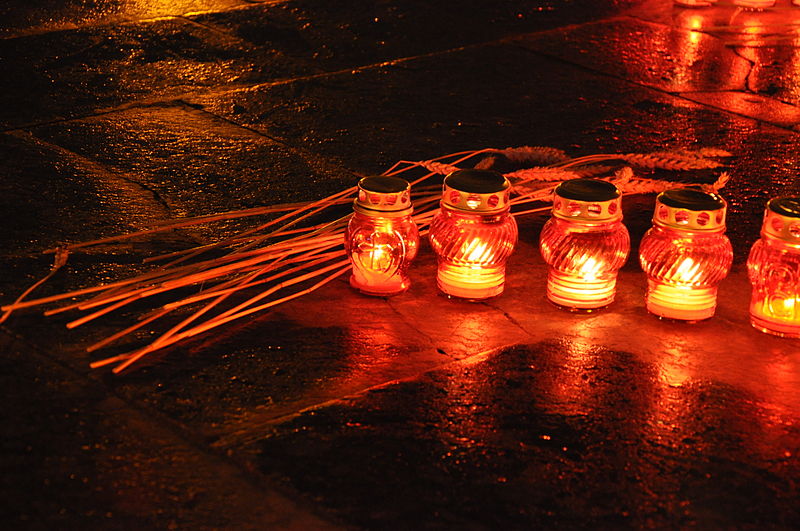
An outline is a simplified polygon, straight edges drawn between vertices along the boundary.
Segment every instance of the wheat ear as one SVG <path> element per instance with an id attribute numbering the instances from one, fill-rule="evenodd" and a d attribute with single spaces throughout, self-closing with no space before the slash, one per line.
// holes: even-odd
<path id="1" fill-rule="evenodd" d="M 562 150 L 550 147 L 536 146 L 523 146 L 517 147 L 493 150 L 497 153 L 503 155 L 510 161 L 518 164 L 533 163 L 541 165 L 549 165 L 567 161 L 570 157 Z"/>

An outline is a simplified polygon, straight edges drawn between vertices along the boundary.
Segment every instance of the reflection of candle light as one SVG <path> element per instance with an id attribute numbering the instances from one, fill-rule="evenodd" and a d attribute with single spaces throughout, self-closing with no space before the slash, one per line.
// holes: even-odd
<path id="1" fill-rule="evenodd" d="M 800 337 L 800 274 L 800 197 L 782 197 L 769 201 L 765 213 L 760 239 L 753 245 L 747 262 L 749 277 L 753 288 L 750 308 L 751 322 L 754 327 L 765 332 L 784 337 Z"/>
<path id="2" fill-rule="evenodd" d="M 548 264 L 547 298 L 558 306 L 569 309 L 590 310 L 606 306 L 614 300 L 617 273 L 627 259 L 630 243 L 628 232 L 622 223 L 621 194 L 614 185 L 605 181 L 589 179 L 575 179 L 563 183 L 556 188 L 553 199 L 553 215 L 543 228 L 540 237 L 540 249 L 543 257 Z"/>
<path id="3" fill-rule="evenodd" d="M 734 4 L 738 6 L 753 9 L 762 9 L 766 8 L 773 7 L 775 3 L 775 0 L 734 0 Z"/>
<path id="4" fill-rule="evenodd" d="M 411 217 L 412 210 L 408 182 L 396 177 L 377 176 L 363 178 L 359 183 L 359 193 L 354 205 L 354 213 L 349 223 L 345 238 L 345 243 L 353 269 L 350 281 L 353 287 L 366 294 L 385 296 L 397 294 L 408 289 L 410 282 L 406 272 L 417 251 L 419 238 L 417 228 Z"/>
<path id="5" fill-rule="evenodd" d="M 440 289 L 448 295 L 468 299 L 479 300 L 499 295 L 503 291 L 505 279 L 505 264 L 513 250 L 517 239 L 517 225 L 509 210 L 509 182 L 499 173 L 482 170 L 459 170 L 445 177 L 441 207 L 431 223 L 430 240 L 438 262 L 437 280 Z"/>
<path id="6" fill-rule="evenodd" d="M 691 352 L 686 344 L 666 349 L 657 364 L 658 374 L 659 379 L 666 385 L 672 387 L 678 387 L 682 386 L 691 380 L 692 372 L 690 369 L 690 363 L 693 358 L 687 354 Z"/>
<path id="7" fill-rule="evenodd" d="M 718 0 L 673 0 L 676 5 L 687 7 L 704 7 L 709 6 L 714 4 Z"/>
<path id="8" fill-rule="evenodd" d="M 697 33 L 694 30 L 701 30 L 703 23 L 703 17 L 698 15 L 693 15 L 687 19 L 687 23 L 688 29 L 693 30 L 691 33 Z"/>
<path id="9" fill-rule="evenodd" d="M 719 195 L 692 189 L 679 189 L 664 192 L 658 196 L 653 220 L 654 224 L 641 241 L 640 252 L 640 262 L 648 277 L 648 288 L 646 298 L 647 310 L 661 317 L 691 321 L 709 318 L 715 313 L 718 283 L 728 274 L 732 261 L 732 249 L 728 238 L 724 235 L 726 203 Z"/>

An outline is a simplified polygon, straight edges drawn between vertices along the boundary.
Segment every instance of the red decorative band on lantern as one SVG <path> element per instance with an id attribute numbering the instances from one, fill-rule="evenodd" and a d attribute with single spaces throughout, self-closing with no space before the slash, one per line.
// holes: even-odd
<path id="1" fill-rule="evenodd" d="M 369 176 L 360 180 L 358 184 L 358 193 L 354 203 L 354 210 L 370 215 L 377 213 L 384 216 L 403 216 L 412 214 L 412 204 L 410 198 L 410 186 L 408 182 L 401 178 L 390 176 Z"/>
<path id="2" fill-rule="evenodd" d="M 481 170 L 459 170 L 448 175 L 444 180 L 442 200 L 442 205 L 452 209 L 468 213 L 486 214 L 501 213 L 509 209 L 510 193 L 510 182 L 501 174 L 493 171 Z"/>
<path id="3" fill-rule="evenodd" d="M 452 173 L 445 178 L 440 210 L 432 220 L 429 235 L 432 247 L 437 257 L 437 284 L 446 295 L 471 300 L 481 300 L 499 295 L 504 289 L 506 261 L 513 251 L 517 238 L 517 227 L 515 219 L 510 216 L 508 196 L 510 189 L 510 183 L 499 173 L 482 170 L 461 170 Z"/>
<path id="4" fill-rule="evenodd" d="M 784 241 L 791 244 L 800 245 L 800 197 L 783 197 L 770 200 L 765 211 L 762 227 L 762 236 Z"/>
<path id="5" fill-rule="evenodd" d="M 621 193 L 613 184 L 606 181 L 584 178 L 586 179 L 575 179 L 563 182 L 554 190 L 552 215 L 561 219 L 586 223 L 604 223 L 622 220 L 623 216 L 621 205 Z"/>
<path id="6" fill-rule="evenodd" d="M 681 188 L 662 192 L 657 198 L 653 219 L 655 224 L 687 232 L 724 232 L 725 228 L 727 204 L 723 198 L 715 193 L 710 193 L 694 188 Z"/>
<path id="7" fill-rule="evenodd" d="M 760 239 L 753 244 L 747 263 L 748 273 L 752 287 L 750 310 L 751 324 L 759 330 L 778 336 L 796 338 L 800 337 L 800 197 L 783 197 L 773 199 L 768 202 L 764 217 Z"/>
<path id="8" fill-rule="evenodd" d="M 712 317 L 715 313 L 718 283 L 729 273 L 733 256 L 731 244 L 724 234 L 726 203 L 718 194 L 695 189 L 676 189 L 663 192 L 657 196 L 654 217 L 654 226 L 645 234 L 640 245 L 640 262 L 648 277 L 646 304 L 648 311 L 660 317 L 689 321 L 697 321 Z"/>
<path id="9" fill-rule="evenodd" d="M 569 310 L 595 310 L 609 305 L 615 298 L 617 272 L 626 261 L 631 246 L 627 229 L 622 224 L 621 193 L 612 183 L 591 179 L 575 179 L 563 183 L 555 189 L 553 199 L 553 217 L 545 224 L 540 235 L 540 250 L 544 259 L 548 263 L 547 298 L 556 305 Z"/>

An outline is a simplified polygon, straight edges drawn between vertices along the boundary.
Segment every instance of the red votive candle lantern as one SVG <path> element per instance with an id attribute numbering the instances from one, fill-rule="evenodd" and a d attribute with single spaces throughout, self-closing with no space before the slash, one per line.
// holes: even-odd
<path id="1" fill-rule="evenodd" d="M 411 216 L 413 210 L 410 199 L 410 187 L 408 182 L 398 177 L 380 176 L 362 178 L 358 184 L 358 194 L 354 204 L 354 213 L 349 222 L 345 235 L 345 247 L 352 265 L 351 286 L 364 294 L 380 296 L 389 296 L 403 292 L 409 288 L 410 282 L 407 271 L 418 250 L 419 238 L 418 229 Z"/>
<path id="2" fill-rule="evenodd" d="M 800 338 L 800 197 L 783 197 L 770 200 L 767 205 L 760 239 L 756 241 L 751 250 L 747 264 L 750 281 L 753 288 L 750 308 L 751 322 L 754 327 L 764 332 L 784 337 Z"/>
<path id="3" fill-rule="evenodd" d="M 608 306 L 614 299 L 618 271 L 626 261 L 630 248 L 629 234 L 622 222 L 621 193 L 612 183 L 591 179 L 574 179 L 561 184 L 554 190 L 552 216 L 543 227 L 540 237 L 540 249 L 543 257 L 549 266 L 547 285 L 547 298 L 561 308 L 579 310 L 592 310 Z"/>
<path id="4" fill-rule="evenodd" d="M 510 214 L 510 183 L 504 176 L 496 172 L 485 170 L 458 170 L 445 177 L 440 209 L 431 222 L 429 237 L 438 262 L 437 282 L 440 288 L 446 295 L 473 300 L 481 300 L 499 295 L 504 290 L 506 262 L 515 247 L 518 233 L 516 221 Z"/>
<path id="5" fill-rule="evenodd" d="M 646 301 L 647 309 L 657 316 L 679 320 L 694 321 L 710 318 L 715 314 L 718 283 L 729 273 L 733 256 L 731 244 L 724 232 L 725 228 L 726 202 L 720 195 L 695 189 L 685 188 L 665 191 L 658 195 L 653 219 L 654 225 L 643 237 L 640 247 L 640 262 L 648 278 Z"/>

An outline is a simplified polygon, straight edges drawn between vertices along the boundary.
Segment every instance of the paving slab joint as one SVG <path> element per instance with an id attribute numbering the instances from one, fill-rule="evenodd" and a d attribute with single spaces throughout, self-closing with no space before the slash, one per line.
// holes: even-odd
<path id="1" fill-rule="evenodd" d="M 744 86 L 742 90 L 749 93 L 757 93 L 757 91 L 754 91 L 751 86 L 751 78 L 755 68 L 756 62 L 742 54 L 740 46 L 735 46 L 730 48 L 736 56 L 746 61 L 750 65 L 747 73 L 744 79 Z"/>
<path id="2" fill-rule="evenodd" d="M 434 339 L 428 334 L 421 329 L 403 315 L 394 305 L 392 299 L 387 299 L 386 303 L 389 308 L 401 321 L 423 337 L 433 346 L 436 346 Z M 444 353 L 442 349 L 437 348 L 437 351 Z"/>
<path id="3" fill-rule="evenodd" d="M 506 311 L 490 302 L 484 302 L 484 305 L 503 314 L 503 315 L 507 320 L 518 328 L 527 335 L 532 338 L 536 338 L 536 336 L 526 329 L 522 324 Z"/>

